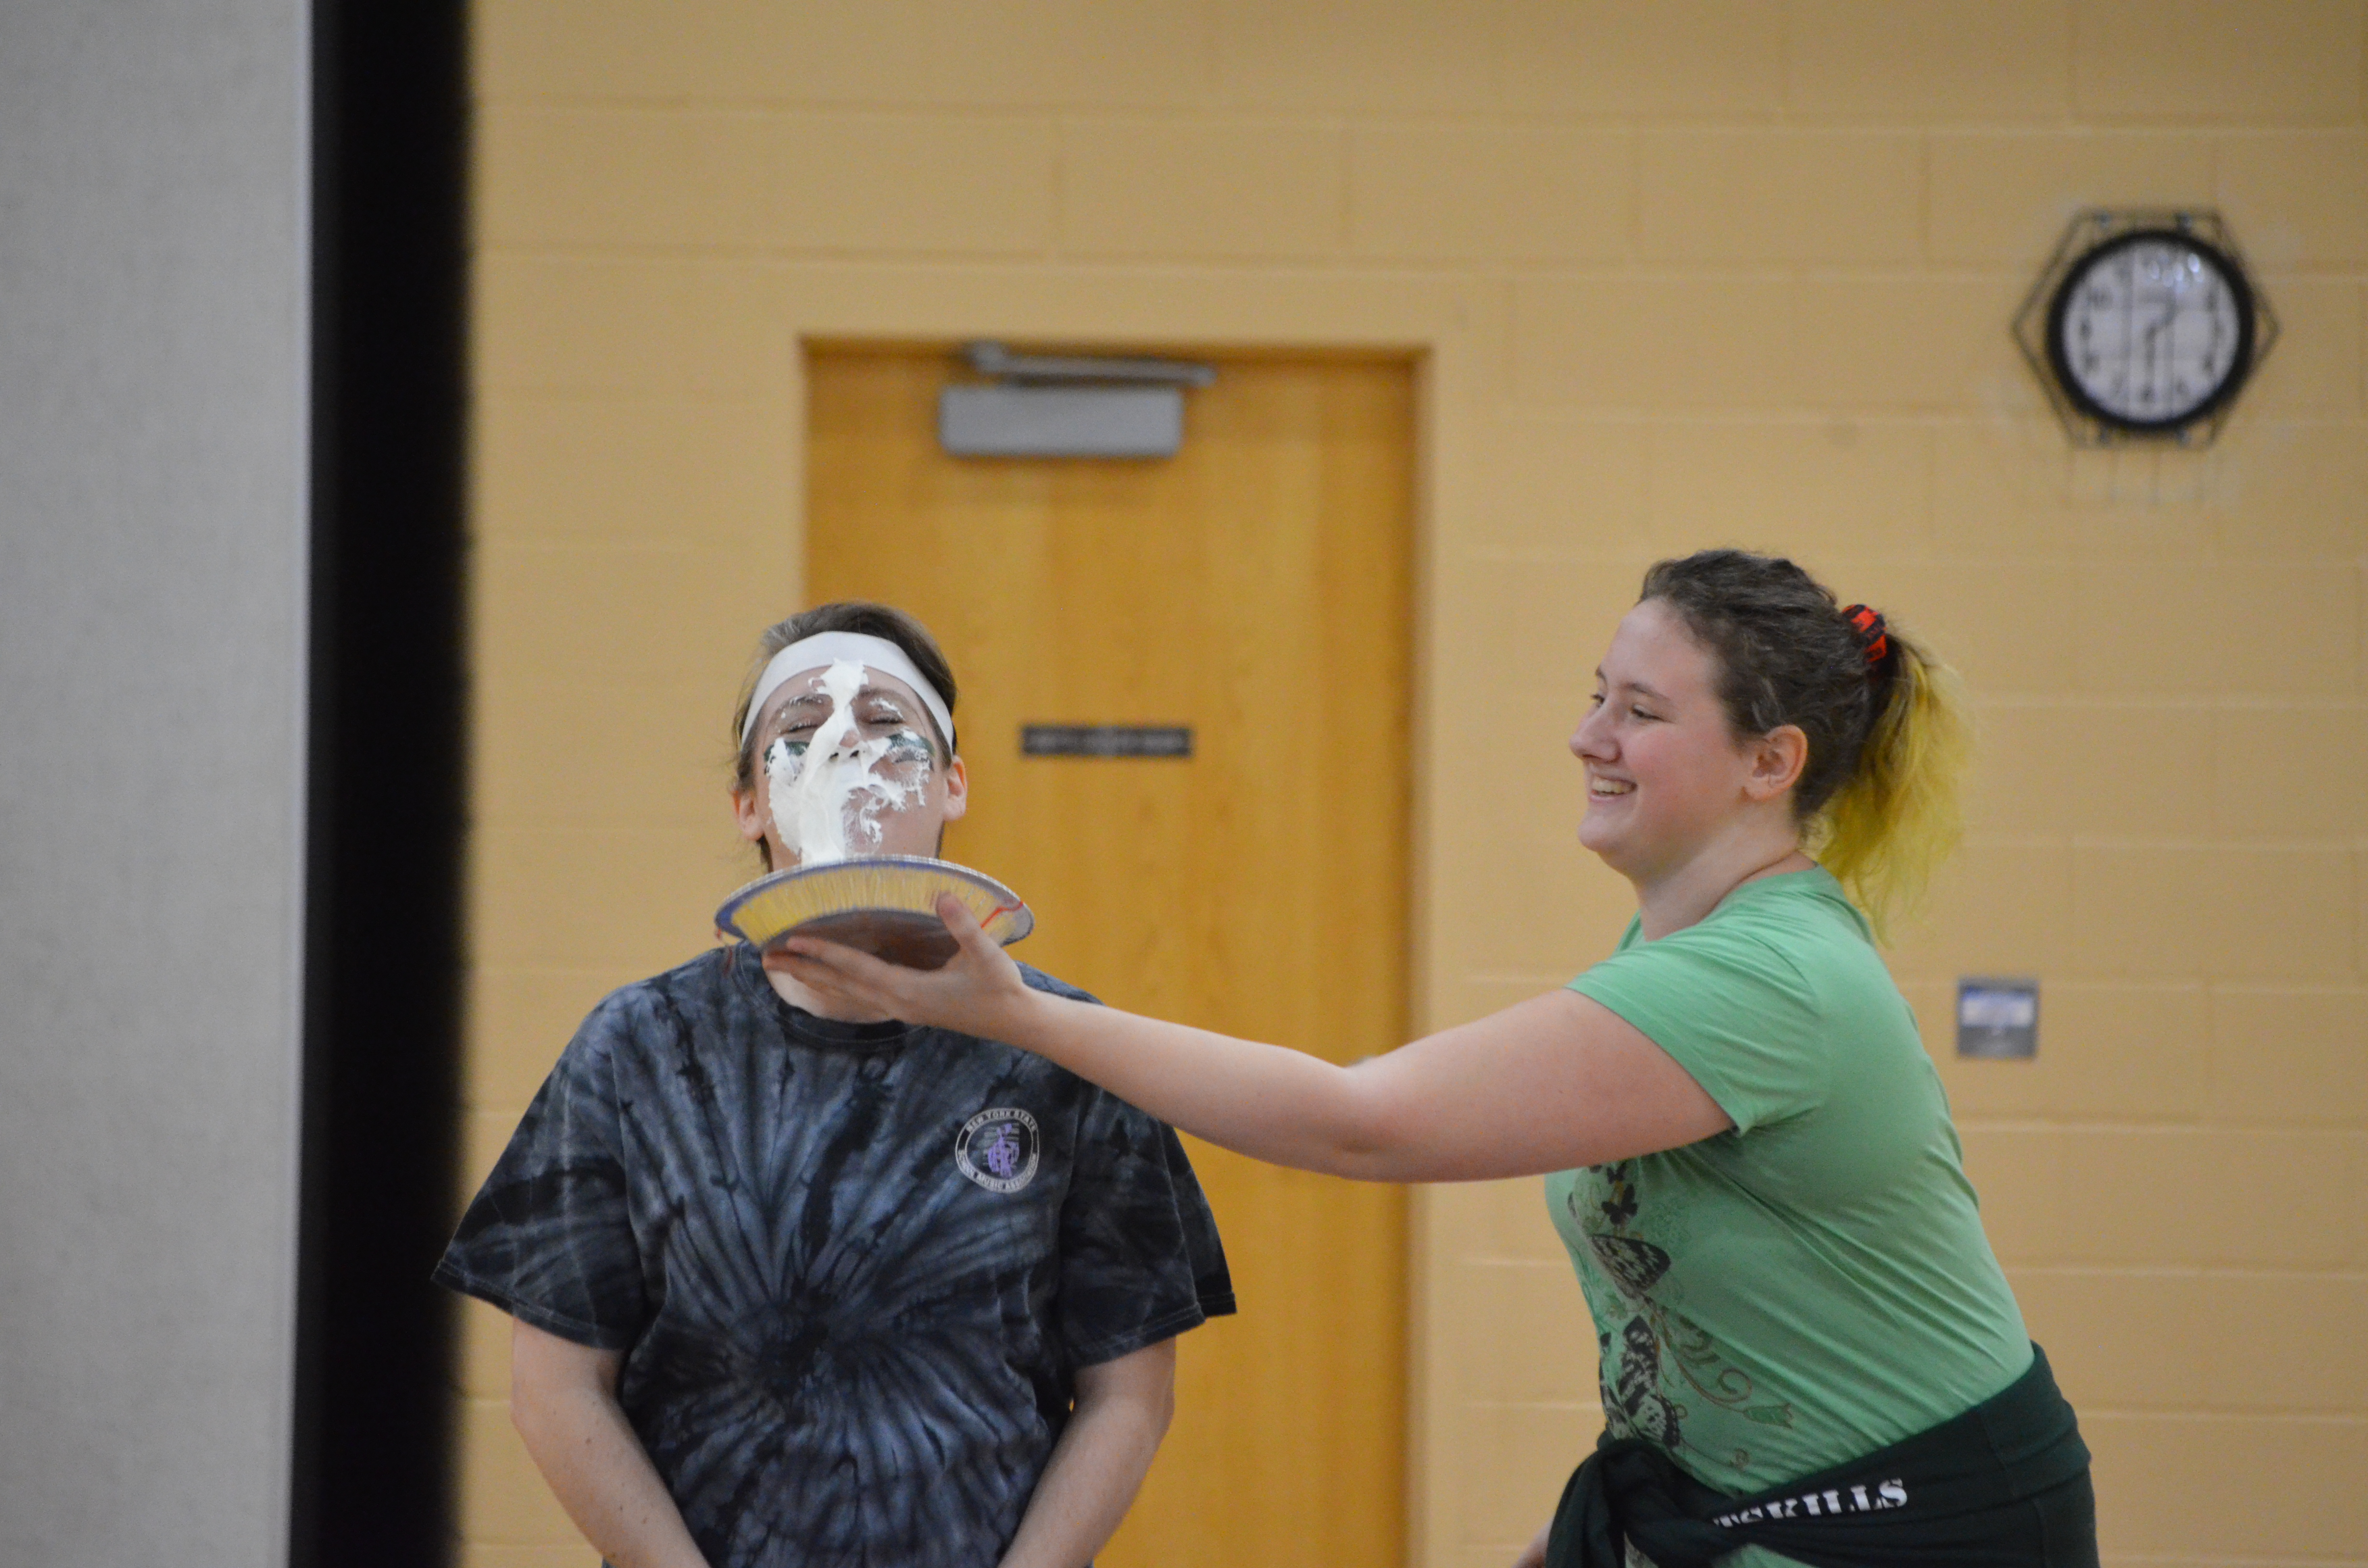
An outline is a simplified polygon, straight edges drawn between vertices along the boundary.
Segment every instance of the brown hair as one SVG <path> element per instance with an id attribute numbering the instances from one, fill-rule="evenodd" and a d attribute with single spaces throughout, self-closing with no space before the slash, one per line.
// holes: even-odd
<path id="1" fill-rule="evenodd" d="M 1808 846 L 1865 908 L 1880 931 L 1895 908 L 1912 903 L 1962 834 L 1957 792 L 1971 734 L 1952 672 L 1881 617 L 1847 615 L 1831 592 L 1789 559 L 1713 549 L 1649 567 L 1639 598 L 1669 604 L 1716 662 L 1718 693 L 1734 733 L 1752 737 L 1792 724 L 1805 734 L 1808 753 L 1793 800 Z"/>
<path id="2" fill-rule="evenodd" d="M 754 786 L 754 760 L 749 743 L 741 739 L 757 682 L 770 660 L 783 649 L 808 637 L 833 631 L 871 635 L 889 641 L 903 650 L 934 687 L 951 715 L 958 699 L 956 680 L 947 658 L 930 632 L 916 619 L 894 608 L 869 601 L 838 601 L 819 606 L 777 622 L 759 636 L 757 652 L 741 684 L 731 722 L 734 754 L 733 777 L 734 789 L 745 791 Z M 936 719 L 924 709 L 923 719 L 939 758 L 951 756 L 951 737 L 939 732 Z"/>

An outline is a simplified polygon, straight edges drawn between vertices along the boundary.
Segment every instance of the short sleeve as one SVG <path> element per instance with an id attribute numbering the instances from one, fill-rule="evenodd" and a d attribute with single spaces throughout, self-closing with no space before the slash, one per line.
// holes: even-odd
<path id="1" fill-rule="evenodd" d="M 1179 1140 L 1170 1128 L 1117 1097 L 1089 1086 L 1082 1108 L 1076 1159 L 1062 1214 L 1058 1332 L 1070 1365 L 1087 1366 L 1112 1360 L 1235 1310 L 1232 1286 L 1215 1221 Z"/>
<path id="2" fill-rule="evenodd" d="M 537 1094 L 494 1170 L 467 1209 L 433 1276 L 439 1284 L 489 1302 L 528 1324 L 579 1344 L 605 1349 L 629 1349 L 639 1337 L 647 1317 L 608 1049 L 609 1031 L 627 1027 L 623 1010 L 612 998 L 588 1019 Z"/>
<path id="3" fill-rule="evenodd" d="M 1633 941 L 1570 983 L 1568 988 L 1609 1008 L 1662 1048 L 1702 1085 L 1741 1132 L 1792 1119 L 1822 1105 L 1828 1092 L 1831 1061 L 1817 998 L 1803 972 L 1775 946 L 1742 922 L 1706 921 L 1647 943 Z"/>

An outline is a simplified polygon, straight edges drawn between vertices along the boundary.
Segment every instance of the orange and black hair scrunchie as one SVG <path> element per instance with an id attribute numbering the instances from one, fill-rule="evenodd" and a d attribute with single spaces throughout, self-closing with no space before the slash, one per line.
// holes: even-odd
<path id="1" fill-rule="evenodd" d="M 1863 650 L 1866 664 L 1872 668 L 1880 665 L 1890 652 L 1886 622 L 1879 612 L 1863 604 L 1853 604 L 1843 608 L 1841 613 L 1856 632 Z"/>

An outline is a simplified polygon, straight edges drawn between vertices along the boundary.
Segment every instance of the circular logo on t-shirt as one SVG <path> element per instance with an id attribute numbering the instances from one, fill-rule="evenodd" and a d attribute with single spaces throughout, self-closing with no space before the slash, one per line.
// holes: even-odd
<path id="1" fill-rule="evenodd" d="M 984 1188 L 1001 1193 L 1016 1192 L 1029 1185 L 1037 1171 L 1042 1146 L 1036 1119 L 1025 1109 L 999 1108 L 981 1111 L 964 1123 L 955 1142 L 955 1162 L 962 1175 Z"/>

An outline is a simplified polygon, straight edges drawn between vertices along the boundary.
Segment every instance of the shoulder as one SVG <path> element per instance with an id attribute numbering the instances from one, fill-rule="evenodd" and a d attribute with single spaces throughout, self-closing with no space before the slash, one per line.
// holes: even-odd
<path id="1" fill-rule="evenodd" d="M 1571 981 L 1571 988 L 1604 1001 L 1603 989 L 1663 996 L 1672 1003 L 1695 1004 L 1736 990 L 1806 1004 L 1815 992 L 1816 934 L 1758 911 L 1731 911 L 1725 905 L 1697 923 L 1653 939 L 1629 941 Z"/>
<path id="2" fill-rule="evenodd" d="M 617 988 L 600 999 L 586 1016 L 569 1051 L 606 1056 L 642 1043 L 677 1041 L 686 1029 L 695 1033 L 751 1004 L 739 968 L 758 962 L 753 951 L 742 944 L 712 949 L 673 968 Z"/>
<path id="3" fill-rule="evenodd" d="M 1652 941 L 1628 944 L 1605 962 L 1645 970 L 1660 967 L 1692 971 L 1706 968 L 1726 971 L 1763 986 L 1805 997 L 1828 988 L 1839 979 L 1865 971 L 1886 973 L 1863 917 L 1827 874 L 1813 870 L 1738 888 L 1701 921 Z"/>
<path id="4" fill-rule="evenodd" d="M 734 989 L 734 971 L 741 963 L 755 964 L 757 957 L 745 943 L 712 948 L 672 968 L 611 990 L 593 1009 L 591 1017 L 624 1018 L 688 1004 L 713 1006 L 726 999 Z"/>
<path id="5" fill-rule="evenodd" d="M 1069 999 L 1099 1005 L 1099 999 L 1090 994 L 1024 963 L 1017 963 L 1024 983 L 1031 989 Z"/>
<path id="6" fill-rule="evenodd" d="M 1756 895 L 1735 900 L 1695 926 L 1663 939 L 1702 956 L 1686 976 L 1696 983 L 1691 1006 L 1723 1010 L 1734 1028 L 1755 1030 L 1771 1040 L 1792 1036 L 1815 1042 L 1817 1054 L 1834 1066 L 1838 1085 L 1889 1058 L 1921 1065 L 1923 1051 L 1912 1015 L 1861 915 L 1829 876 L 1818 869 L 1775 881 L 1787 885 L 1741 891 Z"/>
<path id="7" fill-rule="evenodd" d="M 1874 997 L 1896 997 L 1896 987 L 1865 918 L 1829 875 L 1819 869 L 1786 878 L 1759 896 L 1736 901 L 1738 906 L 1724 921 L 1713 916 L 1730 942 L 1747 945 L 1792 975 L 1803 993 L 1827 1007 L 1858 1006 Z"/>
<path id="8" fill-rule="evenodd" d="M 1771 877 L 1737 888 L 1712 915 L 1736 927 L 1783 932 L 1797 939 L 1843 939 L 1872 949 L 1873 931 L 1863 914 L 1852 903 L 1839 883 L 1820 867 Z"/>

